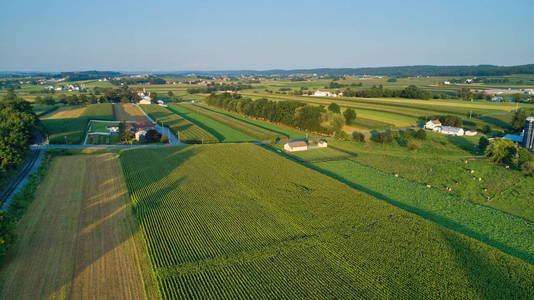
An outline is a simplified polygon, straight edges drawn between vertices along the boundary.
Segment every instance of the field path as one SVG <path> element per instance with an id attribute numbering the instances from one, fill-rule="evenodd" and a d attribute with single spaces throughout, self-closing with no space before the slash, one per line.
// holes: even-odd
<path id="1" fill-rule="evenodd" d="M 19 241 L 2 266 L 0 276 L 0 299 L 150 299 L 156 296 L 152 293 L 150 274 L 142 245 L 139 241 L 136 222 L 132 215 L 128 196 L 122 176 L 122 172 L 116 156 L 109 154 L 59 157 L 53 161 L 47 176 L 39 187 L 34 200 L 18 226 Z"/>

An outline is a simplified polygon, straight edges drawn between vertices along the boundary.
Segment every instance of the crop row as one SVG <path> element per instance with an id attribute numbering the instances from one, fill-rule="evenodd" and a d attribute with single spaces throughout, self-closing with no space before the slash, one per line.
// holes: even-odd
<path id="1" fill-rule="evenodd" d="M 187 120 L 173 113 L 167 109 L 158 105 L 151 104 L 149 105 L 141 105 L 141 108 L 155 121 L 170 129 L 182 142 L 191 143 L 211 143 L 216 142 L 219 140 L 210 133 Z"/>
<path id="2" fill-rule="evenodd" d="M 274 295 L 266 298 L 350 298 L 357 294 L 363 298 L 503 298 L 510 299 L 525 298 L 534 292 L 534 266 L 507 255 L 485 244 L 440 226 L 345 185 L 338 181 L 292 162 L 252 144 L 217 144 L 153 149 L 138 149 L 123 151 L 120 158 L 129 192 L 161 293 L 166 299 L 195 298 L 261 298 L 267 295 Z"/>
<path id="3" fill-rule="evenodd" d="M 534 224 L 522 219 L 486 206 L 475 204 L 467 200 L 461 199 L 453 195 L 431 188 L 431 185 L 425 185 L 402 178 L 394 176 L 360 164 L 350 160 L 315 163 L 322 170 L 342 179 L 355 187 L 395 205 L 416 213 L 426 218 L 437 222 L 450 228 L 495 246 L 511 254 L 530 262 L 534 262 L 534 245 L 531 240 L 534 233 Z"/>

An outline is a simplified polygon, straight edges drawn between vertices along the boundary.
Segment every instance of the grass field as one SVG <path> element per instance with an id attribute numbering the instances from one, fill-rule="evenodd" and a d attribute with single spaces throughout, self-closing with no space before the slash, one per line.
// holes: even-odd
<path id="1" fill-rule="evenodd" d="M 105 104 L 94 104 L 86 106 L 77 106 L 73 107 L 69 106 L 65 106 L 45 116 L 41 117 L 43 123 L 47 130 L 50 144 L 81 144 L 85 135 L 89 120 L 114 120 L 112 108 L 112 104 L 107 103 Z"/>
<path id="2" fill-rule="evenodd" d="M 150 270 L 135 221 L 132 215 L 127 193 L 122 177 L 122 171 L 116 155 L 103 154 L 99 155 L 71 156 L 55 158 L 45 179 L 37 190 L 36 196 L 17 228 L 19 238 L 16 246 L 3 263 L 0 270 L 0 299 L 152 299 L 158 295 L 153 286 Z"/>
<path id="3" fill-rule="evenodd" d="M 270 131 L 279 136 L 280 135 L 287 137 L 289 139 L 300 139 L 306 137 L 306 133 L 290 127 L 283 125 L 277 125 L 267 121 L 252 119 L 247 117 L 241 116 L 237 114 L 223 111 L 214 107 L 203 105 L 195 105 L 195 106 L 214 112 L 221 114 L 226 116 L 263 129 Z"/>
<path id="4" fill-rule="evenodd" d="M 148 120 L 141 110 L 136 106 L 132 104 L 117 103 L 113 105 L 113 110 L 115 119 L 121 121 L 148 121 Z"/>
<path id="5" fill-rule="evenodd" d="M 169 128 L 182 142 L 189 143 L 202 143 L 218 142 L 217 138 L 207 131 L 172 112 L 165 108 L 154 104 L 149 105 L 141 105 L 141 108 L 155 121 Z"/>
<path id="6" fill-rule="evenodd" d="M 358 298 L 398 299 L 403 298 L 461 298 L 465 299 L 484 298 L 518 299 L 530 297 L 534 292 L 534 266 L 499 251 L 492 247 L 428 221 L 347 186 L 333 179 L 251 144 L 219 144 L 211 145 L 123 151 L 120 157 L 135 214 L 140 226 L 163 299 L 194 298 L 276 298 L 285 297 L 293 299 Z"/>
<path id="7" fill-rule="evenodd" d="M 210 133 L 214 136 L 221 142 L 232 142 L 253 141 L 254 138 L 225 124 L 220 122 L 209 116 L 200 112 L 199 113 L 197 108 L 192 110 L 188 109 L 192 106 L 176 105 L 170 105 L 168 109 L 177 114 L 181 117 L 193 123 L 202 128 L 206 131 Z"/>

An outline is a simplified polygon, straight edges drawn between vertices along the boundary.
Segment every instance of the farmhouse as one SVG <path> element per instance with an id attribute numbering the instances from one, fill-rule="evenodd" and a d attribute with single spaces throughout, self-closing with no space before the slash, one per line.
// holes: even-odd
<path id="1" fill-rule="evenodd" d="M 344 95 L 342 94 L 344 93 L 340 93 L 338 94 L 327 91 L 323 91 L 317 90 L 317 92 L 316 90 L 312 96 L 325 97 L 336 97 Z"/>
<path id="2" fill-rule="evenodd" d="M 303 151 L 308 150 L 308 146 L 306 142 L 302 141 L 297 141 L 299 142 L 290 142 L 285 144 L 284 147 L 285 150 L 291 152 L 299 151 Z"/>
<path id="3" fill-rule="evenodd" d="M 438 120 L 429 120 L 425 125 L 425 129 L 429 129 L 435 131 L 437 131 L 442 125 L 440 121 Z"/>
<path id="4" fill-rule="evenodd" d="M 153 123 L 144 121 L 139 121 L 141 122 L 136 122 L 131 124 L 131 126 L 130 130 L 135 133 L 135 132 L 142 131 L 148 131 L 154 129 L 155 129 L 155 127 Z"/>
<path id="5" fill-rule="evenodd" d="M 445 134 L 455 136 L 463 136 L 464 134 L 464 130 L 461 128 L 454 127 L 448 126 L 443 126 L 437 131 L 443 134 Z"/>

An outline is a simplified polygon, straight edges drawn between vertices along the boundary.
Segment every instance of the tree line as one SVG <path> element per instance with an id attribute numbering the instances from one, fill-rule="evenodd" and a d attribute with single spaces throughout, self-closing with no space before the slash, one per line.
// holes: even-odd
<path id="1" fill-rule="evenodd" d="M 241 83 L 233 84 L 222 84 L 210 83 L 207 85 L 208 86 L 191 88 L 187 89 L 187 92 L 191 94 L 200 93 L 212 93 L 218 91 L 237 91 L 245 89 L 249 89 L 253 87 L 252 86 L 248 84 L 239 84 Z"/>
<path id="2" fill-rule="evenodd" d="M 236 112 L 251 117 L 267 120 L 276 123 L 280 123 L 303 130 L 325 134 L 330 134 L 341 130 L 346 121 L 345 116 L 341 113 L 338 104 L 330 105 L 328 109 L 322 106 L 314 106 L 299 102 L 293 101 L 272 101 L 265 98 L 254 100 L 248 98 L 244 98 L 237 94 L 225 93 L 220 94 L 211 94 L 206 100 L 207 104 L 232 112 Z M 352 109 L 350 113 L 345 113 L 348 118 L 356 119 L 356 114 Z"/>
<path id="3" fill-rule="evenodd" d="M 34 99 L 36 104 L 45 105 L 63 104 L 68 105 L 80 105 L 102 103 L 110 102 L 111 103 L 131 103 L 138 102 L 140 98 L 137 93 L 125 86 L 118 89 L 95 87 L 92 93 L 88 94 L 77 94 L 67 95 L 63 94 L 54 96 L 50 95 L 38 96 Z"/>
<path id="4" fill-rule="evenodd" d="M 395 90 L 383 88 L 381 84 L 378 87 L 374 87 L 370 89 L 357 90 L 353 90 L 349 88 L 343 91 L 343 96 L 350 97 L 375 98 L 398 98 L 421 99 L 430 99 L 432 96 L 432 92 L 424 90 L 414 85 L 411 85 L 401 90 Z"/>

